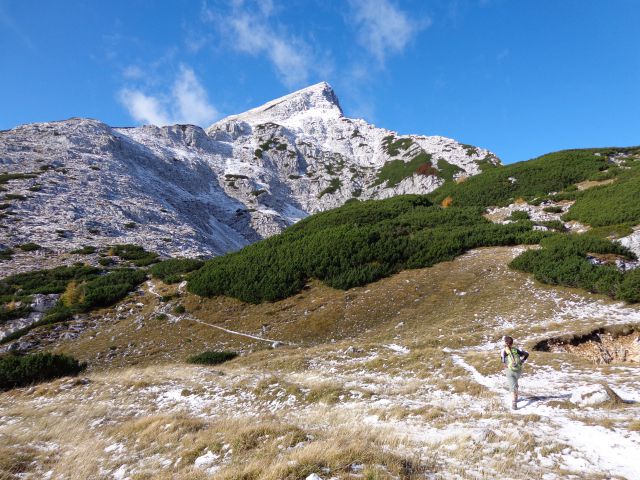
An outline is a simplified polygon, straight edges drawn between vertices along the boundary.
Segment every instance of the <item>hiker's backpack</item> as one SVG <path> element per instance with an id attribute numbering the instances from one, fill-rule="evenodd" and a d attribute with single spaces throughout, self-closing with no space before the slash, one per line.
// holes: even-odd
<path id="1" fill-rule="evenodd" d="M 518 351 L 514 346 L 509 348 L 505 348 L 506 357 L 507 361 L 507 366 L 510 370 L 515 371 L 521 371 L 522 367 L 522 362 Z"/>

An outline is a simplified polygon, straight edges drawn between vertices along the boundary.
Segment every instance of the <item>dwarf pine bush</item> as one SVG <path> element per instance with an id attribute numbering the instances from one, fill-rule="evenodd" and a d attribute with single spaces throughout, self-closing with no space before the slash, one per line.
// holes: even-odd
<path id="1" fill-rule="evenodd" d="M 12 354 L 0 356 L 0 390 L 5 390 L 28 385 L 64 376 L 72 375 L 76 375 L 81 372 L 86 368 L 86 363 L 81 363 L 73 357 L 48 353 L 35 353 L 23 356 Z"/>
<path id="2" fill-rule="evenodd" d="M 189 363 L 209 365 L 213 365 L 220 364 L 233 359 L 239 355 L 235 352 L 229 351 L 205 351 L 205 352 L 189 357 L 188 360 Z"/>
<path id="3" fill-rule="evenodd" d="M 446 209 L 432 204 L 426 196 L 408 195 L 379 201 L 351 202 L 340 208 L 308 217 L 280 234 L 249 246 L 240 251 L 210 260 L 199 270 L 189 275 L 188 291 L 202 296 L 229 295 L 251 303 L 276 300 L 288 297 L 300 291 L 310 278 L 316 278 L 335 288 L 347 289 L 374 281 L 407 268 L 421 268 L 452 259 L 470 249 L 481 246 L 537 243 L 546 233 L 532 231 L 532 223 L 527 221 L 506 225 L 493 224 L 481 216 L 483 208 L 471 207 L 451 207 Z"/>
<path id="4" fill-rule="evenodd" d="M 619 244 L 593 236 L 583 235 L 553 235 L 541 241 L 542 249 L 538 250 L 530 250 L 520 255 L 510 263 L 510 267 L 522 271 L 533 274 L 538 281 L 549 284 L 581 288 L 594 293 L 602 293 L 615 298 L 633 302 L 640 300 L 640 276 L 638 271 L 622 272 L 612 265 L 596 265 L 589 261 L 587 254 L 613 254 L 620 255 L 628 259 L 634 259 L 635 255 L 627 249 Z"/>
<path id="5" fill-rule="evenodd" d="M 150 265 L 158 261 L 158 255 L 155 253 L 146 251 L 142 246 L 131 244 L 112 245 L 108 250 L 109 255 L 121 257 L 121 259 L 130 261 L 135 266 L 141 267 Z"/>
<path id="6" fill-rule="evenodd" d="M 453 200 L 452 204 L 456 206 L 500 206 L 507 205 L 517 198 L 521 197 L 528 200 L 538 197 L 545 197 L 551 192 L 559 192 L 576 183 L 585 180 L 595 173 L 609 167 L 603 149 L 591 150 L 566 150 L 545 155 L 532 160 L 484 170 L 481 174 L 470 177 L 462 183 L 447 182 L 428 196 L 438 203 L 450 196 Z"/>
<path id="7" fill-rule="evenodd" d="M 149 271 L 153 277 L 161 279 L 164 283 L 176 283 L 182 280 L 184 274 L 197 270 L 204 265 L 204 261 L 193 259 L 188 259 L 171 259 L 160 262 L 150 267 Z"/>

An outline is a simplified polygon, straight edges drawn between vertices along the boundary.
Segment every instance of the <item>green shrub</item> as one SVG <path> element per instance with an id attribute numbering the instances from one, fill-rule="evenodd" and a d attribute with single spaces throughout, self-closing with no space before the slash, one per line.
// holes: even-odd
<path id="1" fill-rule="evenodd" d="M 37 174 L 29 173 L 2 173 L 4 174 L 0 174 L 0 184 L 5 184 L 9 181 L 15 179 L 28 179 L 37 177 Z"/>
<path id="2" fill-rule="evenodd" d="M 591 188 L 580 193 L 575 202 L 562 218 L 566 220 L 576 220 L 596 227 L 629 223 L 640 224 L 640 201 L 638 201 L 640 189 L 640 168 L 634 168 L 619 175 L 617 182 L 602 186 Z"/>
<path id="3" fill-rule="evenodd" d="M 94 308 L 110 306 L 123 298 L 132 290 L 144 281 L 146 277 L 146 272 L 141 270 L 129 269 L 116 269 L 87 282 L 84 286 L 83 299 L 78 308 L 82 311 L 86 311 Z"/>
<path id="4" fill-rule="evenodd" d="M 71 251 L 71 253 L 76 254 L 80 254 L 85 255 L 92 254 L 96 252 L 96 247 L 86 245 L 82 247 L 82 248 Z"/>
<path id="5" fill-rule="evenodd" d="M 131 221 L 124 224 L 124 227 L 127 229 L 136 229 L 138 225 L 135 222 Z"/>
<path id="6" fill-rule="evenodd" d="M 16 275 L 0 281 L 0 294 L 3 298 L 10 295 L 38 293 L 62 293 L 73 280 L 78 284 L 78 295 L 71 304 L 66 304 L 62 299 L 52 308 L 45 315 L 40 321 L 16 331 L 0 339 L 0 344 L 4 344 L 17 339 L 34 329 L 46 325 L 63 322 L 71 318 L 74 314 L 112 305 L 123 298 L 132 290 L 146 279 L 146 271 L 131 269 L 122 269 L 112 270 L 105 274 L 98 276 L 99 269 L 83 266 L 59 267 L 55 269 Z"/>
<path id="7" fill-rule="evenodd" d="M 549 221 L 542 221 L 536 222 L 536 225 L 544 226 L 545 227 L 555 231 L 562 232 L 566 230 L 566 229 L 563 222 L 558 220 L 553 220 Z"/>
<path id="8" fill-rule="evenodd" d="M 32 309 L 27 305 L 23 305 L 19 307 L 15 308 L 9 308 L 8 306 L 0 304 L 0 325 L 1 325 L 11 320 L 21 318 L 27 316 Z"/>
<path id="9" fill-rule="evenodd" d="M 204 265 L 203 261 L 192 259 L 170 259 L 158 263 L 152 266 L 149 270 L 152 276 L 160 279 L 166 283 L 175 283 L 179 282 L 184 274 L 197 270 Z"/>
<path id="10" fill-rule="evenodd" d="M 455 175 L 463 170 L 459 167 L 450 163 L 443 159 L 439 159 L 437 163 L 438 170 L 440 171 L 439 176 L 446 181 L 452 181 Z"/>
<path id="11" fill-rule="evenodd" d="M 220 364 L 233 359 L 239 355 L 235 352 L 229 351 L 207 351 L 200 354 L 189 357 L 188 360 L 189 363 L 209 365 L 213 365 Z"/>
<path id="12" fill-rule="evenodd" d="M 124 260 L 128 260 L 133 264 L 140 267 L 152 264 L 158 261 L 158 255 L 155 253 L 146 251 L 143 247 L 132 244 L 122 244 L 109 247 L 109 255 L 117 256 Z"/>
<path id="13" fill-rule="evenodd" d="M 543 210 L 544 212 L 553 213 L 562 213 L 563 210 L 562 207 L 558 206 L 547 206 L 549 207 L 544 207 Z"/>
<path id="14" fill-rule="evenodd" d="M 176 314 L 182 314 L 186 312 L 186 307 L 185 309 L 184 305 L 177 305 L 173 308 L 173 312 Z"/>
<path id="15" fill-rule="evenodd" d="M 548 233 L 531 231 L 532 222 L 522 222 L 506 225 L 496 225 L 482 217 L 482 208 L 470 207 L 445 209 L 431 204 L 426 196 L 408 195 L 379 201 L 351 202 L 337 209 L 311 216 L 290 227 L 280 234 L 256 243 L 236 252 L 210 260 L 199 270 L 188 276 L 188 290 L 202 296 L 229 295 L 251 303 L 257 303 L 285 298 L 300 291 L 310 278 L 316 278 L 335 288 L 345 289 L 366 284 L 406 268 L 422 268 L 446 260 L 450 260 L 470 249 L 482 246 L 536 243 Z"/>
<path id="16" fill-rule="evenodd" d="M 70 375 L 76 375 L 81 372 L 86 368 L 86 363 L 79 363 L 75 358 L 64 355 L 60 355 L 47 353 L 36 353 L 22 356 L 11 354 L 0 357 L 0 390 L 5 390 L 28 385 L 52 379 Z"/>
<path id="17" fill-rule="evenodd" d="M 382 145 L 387 154 L 392 157 L 397 156 L 402 152 L 400 151 L 405 151 L 412 146 L 414 142 L 411 138 L 404 138 L 396 140 L 393 135 L 389 135 L 382 140 Z"/>
<path id="18" fill-rule="evenodd" d="M 116 262 L 111 258 L 103 257 L 105 258 L 100 258 L 98 259 L 98 263 L 102 266 L 103 266 L 107 267 L 112 265 Z"/>
<path id="19" fill-rule="evenodd" d="M 432 155 L 422 152 L 407 162 L 399 159 L 386 162 L 379 171 L 377 177 L 372 186 L 383 184 L 385 181 L 387 187 L 394 187 L 406 178 L 410 177 L 422 166 L 427 164 L 431 168 L 431 163 Z"/>
<path id="20" fill-rule="evenodd" d="M 616 298 L 630 302 L 640 302 L 640 269 L 635 269 L 625 273 Z"/>
<path id="21" fill-rule="evenodd" d="M 530 216 L 528 212 L 523 210 L 515 210 L 517 211 L 513 211 L 509 218 L 509 219 L 513 221 L 528 220 L 530 219 Z"/>
<path id="22" fill-rule="evenodd" d="M 601 153 L 606 149 L 595 149 L 591 150 L 569 150 L 548 154 L 529 161 L 516 163 L 496 168 L 485 169 L 481 174 L 470 177 L 463 183 L 448 182 L 429 195 L 438 204 L 448 196 L 453 197 L 453 206 L 497 206 L 508 205 L 518 198 L 533 199 L 537 197 L 545 197 L 551 192 L 559 192 L 576 183 L 584 180 L 607 165 L 606 156 L 594 154 Z"/>
<path id="23" fill-rule="evenodd" d="M 42 247 L 41 246 L 37 244 L 32 242 L 28 242 L 17 246 L 19 248 L 24 251 L 33 251 L 38 250 Z"/>
<path id="24" fill-rule="evenodd" d="M 510 263 L 510 267 L 525 272 L 532 273 L 537 280 L 547 284 L 568 286 L 584 289 L 594 293 L 602 293 L 615 298 L 631 301 L 640 295 L 638 279 L 633 271 L 625 273 L 619 271 L 612 265 L 593 265 L 586 256 L 590 253 L 597 254 L 615 254 L 623 256 L 629 259 L 634 259 L 635 255 L 627 249 L 619 244 L 592 236 L 584 235 L 562 235 L 558 234 L 541 240 L 542 249 L 527 251 L 516 258 Z"/>
<path id="25" fill-rule="evenodd" d="M 602 238 L 612 237 L 619 238 L 627 236 L 633 233 L 633 223 L 626 223 L 618 225 L 612 225 L 592 228 L 584 234 L 589 235 L 596 236 Z"/>
<path id="26" fill-rule="evenodd" d="M 0 249 L 0 261 L 3 260 L 10 260 L 12 257 L 14 252 L 12 249 L 8 248 L 4 249 Z"/>
<path id="27" fill-rule="evenodd" d="M 14 200 L 23 201 L 27 199 L 27 197 L 23 195 L 19 194 L 17 194 L 7 193 L 4 198 L 6 200 Z"/>
<path id="28" fill-rule="evenodd" d="M 338 190 L 341 186 L 341 182 L 340 179 L 336 178 L 331 178 L 329 186 L 324 189 L 319 193 L 318 198 L 322 198 L 325 194 L 331 194 Z"/>
<path id="29" fill-rule="evenodd" d="M 35 271 L 18 274 L 13 275 L 0 280 L 0 295 L 24 295 L 62 293 L 69 282 L 74 281 L 79 282 L 89 280 L 96 277 L 101 270 L 90 266 L 77 266 L 67 266 L 57 267 L 53 269 Z"/>

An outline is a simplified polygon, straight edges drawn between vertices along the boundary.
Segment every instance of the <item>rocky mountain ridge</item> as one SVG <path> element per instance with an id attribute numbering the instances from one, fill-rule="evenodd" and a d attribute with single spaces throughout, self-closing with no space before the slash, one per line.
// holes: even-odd
<path id="1" fill-rule="evenodd" d="M 218 255 L 237 249 L 278 232 L 309 214 L 338 206 L 352 198 L 384 198 L 403 193 L 429 193 L 448 179 L 477 174 L 483 167 L 500 164 L 490 151 L 458 143 L 445 137 L 402 135 L 344 116 L 337 97 L 329 85 L 322 82 L 244 113 L 220 120 L 206 130 L 189 124 L 159 127 L 114 128 L 96 120 L 75 118 L 64 121 L 24 125 L 0 133 L 0 169 L 4 199 L 1 212 L 0 248 L 8 248 L 31 242 L 62 253 L 82 246 L 115 243 L 134 243 L 170 256 Z"/>

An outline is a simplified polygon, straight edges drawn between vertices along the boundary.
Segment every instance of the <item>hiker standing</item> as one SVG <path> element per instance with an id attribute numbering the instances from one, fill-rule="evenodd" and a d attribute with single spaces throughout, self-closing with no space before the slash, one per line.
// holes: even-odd
<path id="1" fill-rule="evenodd" d="M 507 382 L 509 389 L 513 394 L 512 405 L 512 409 L 517 409 L 518 395 L 518 381 L 522 372 L 522 366 L 529 356 L 528 352 L 519 349 L 513 346 L 513 338 L 509 336 L 504 336 L 503 339 L 504 343 L 504 347 L 501 354 L 502 363 L 505 365 Z"/>

